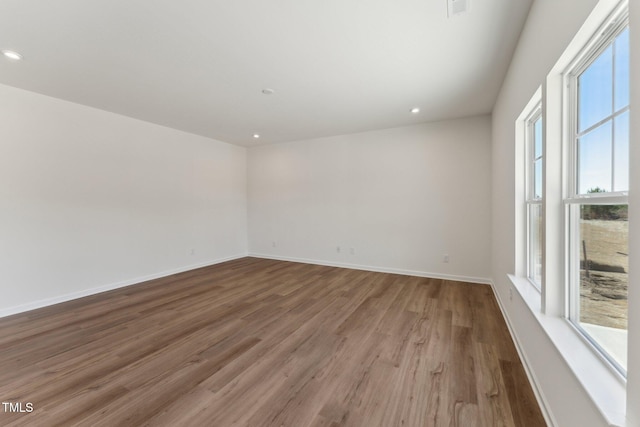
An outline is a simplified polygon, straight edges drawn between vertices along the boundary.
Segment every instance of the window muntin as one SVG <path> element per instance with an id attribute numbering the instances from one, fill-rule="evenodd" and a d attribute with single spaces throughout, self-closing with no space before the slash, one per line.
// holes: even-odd
<path id="1" fill-rule="evenodd" d="M 577 93 L 575 148 L 576 168 L 575 186 L 572 192 L 579 196 L 600 192 L 595 189 L 618 193 L 628 191 L 629 77 L 629 28 L 625 26 L 608 41 L 595 57 L 576 70 L 573 80 L 574 89 Z"/>
<path id="2" fill-rule="evenodd" d="M 568 318 L 606 358 L 622 373 L 626 375 L 628 258 L 628 203 L 627 194 L 629 183 L 629 55 L 628 28 L 625 20 L 603 35 L 602 42 L 585 56 L 586 60 L 568 74 L 573 100 L 569 117 L 573 117 L 571 144 L 572 159 L 566 171 L 570 188 L 567 203 L 569 309 Z"/>
<path id="3" fill-rule="evenodd" d="M 614 105 L 614 110 L 621 110 L 630 104 L 629 99 L 630 95 L 629 86 L 630 78 L 628 70 L 630 69 L 629 60 L 629 29 L 625 28 L 615 40 L 614 51 L 615 58 L 614 69 L 615 82 Z"/>
<path id="4" fill-rule="evenodd" d="M 613 167 L 614 171 L 613 180 L 614 185 L 613 192 L 623 191 L 627 191 L 629 187 L 629 110 L 627 110 L 614 119 L 614 136 Z"/>

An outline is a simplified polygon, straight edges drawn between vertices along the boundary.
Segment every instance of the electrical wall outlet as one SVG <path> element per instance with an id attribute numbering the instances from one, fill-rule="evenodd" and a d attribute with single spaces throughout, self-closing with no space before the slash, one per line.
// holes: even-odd
<path id="1" fill-rule="evenodd" d="M 339 246 L 336 247 L 336 252 L 339 253 L 341 252 L 341 247 Z"/>
<path id="2" fill-rule="evenodd" d="M 450 259 L 449 254 L 444 254 L 443 257 L 443 263 L 449 263 Z"/>
<path id="3" fill-rule="evenodd" d="M 351 247 L 353 248 L 350 248 L 350 253 L 351 255 L 355 255 L 355 248 Z"/>

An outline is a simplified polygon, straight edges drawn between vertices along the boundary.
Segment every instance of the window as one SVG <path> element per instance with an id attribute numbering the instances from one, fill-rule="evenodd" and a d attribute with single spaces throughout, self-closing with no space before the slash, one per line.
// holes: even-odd
<path id="1" fill-rule="evenodd" d="M 514 272 L 510 275 L 509 299 L 515 289 L 610 425 L 624 425 L 627 408 L 627 307 L 629 226 L 628 213 L 628 189 L 634 185 L 629 178 L 631 153 L 635 155 L 635 146 L 630 151 L 629 126 L 635 122 L 629 107 L 629 57 L 628 0 L 599 1 L 515 121 L 514 171 L 515 187 Z"/>
<path id="2" fill-rule="evenodd" d="M 624 17 L 608 24 L 593 44 L 581 54 L 566 76 L 568 87 L 568 128 L 569 160 L 565 166 L 566 190 L 565 194 L 567 242 L 568 319 L 622 374 L 626 376 L 627 331 L 628 237 L 629 139 L 629 33 L 627 19 Z"/>
<path id="3" fill-rule="evenodd" d="M 543 161 L 542 120 L 541 103 L 538 103 L 525 122 L 526 177 L 525 181 L 526 185 L 527 243 L 527 277 L 540 291 L 542 280 L 543 238 L 543 225 L 542 204 L 543 190 L 542 186 L 543 180 Z"/>

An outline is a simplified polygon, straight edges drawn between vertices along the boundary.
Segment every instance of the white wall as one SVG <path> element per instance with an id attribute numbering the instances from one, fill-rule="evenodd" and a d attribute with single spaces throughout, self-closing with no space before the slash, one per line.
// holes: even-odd
<path id="1" fill-rule="evenodd" d="M 631 76 L 636 77 L 631 79 L 631 102 L 632 114 L 636 114 L 631 123 L 631 142 L 630 146 L 631 156 L 630 180 L 632 187 L 629 198 L 630 209 L 629 216 L 631 224 L 630 230 L 629 265 L 636 268 L 631 268 L 629 277 L 630 282 L 628 300 L 629 306 L 636 308 L 629 311 L 629 322 L 628 341 L 629 349 L 628 360 L 631 361 L 628 371 L 627 404 L 627 416 L 628 426 L 640 426 L 640 285 L 640 224 L 640 190 L 637 186 L 640 181 L 640 131 L 640 120 L 636 119 L 640 106 L 640 69 L 640 2 L 632 0 L 630 4 L 630 10 Z"/>
<path id="2" fill-rule="evenodd" d="M 304 260 L 331 265 L 352 265 L 374 269 L 408 272 L 441 277 L 454 277 L 485 281 L 490 277 L 490 169 L 490 116 L 477 117 L 333 137 L 254 147 L 248 150 L 248 189 L 249 247 L 250 253 L 279 258 Z M 445 252 L 450 255 L 450 263 L 442 263 Z"/>
<path id="3" fill-rule="evenodd" d="M 513 301 L 509 301 L 508 293 L 511 283 L 506 274 L 515 272 L 516 233 L 515 228 L 515 166 L 514 123 L 534 92 L 545 80 L 547 75 L 596 4 L 597 0 L 536 0 L 533 4 L 511 65 L 493 112 L 492 178 L 493 200 L 493 263 L 492 274 L 496 289 L 503 304 L 512 327 L 519 339 L 541 391 L 545 397 L 550 411 L 558 426 L 603 426 L 608 424 L 580 384 L 522 299 L 515 295 Z M 633 392 L 632 371 L 639 368 L 629 356 L 629 403 L 634 395 L 634 404 L 629 404 L 630 412 L 637 411 L 639 391 Z M 629 344 L 639 352 L 633 336 L 638 334 L 638 317 L 630 313 Z M 637 56 L 636 44 L 640 45 L 639 34 L 632 30 L 632 52 Z M 631 230 L 632 248 L 637 246 L 640 239 L 635 229 Z M 639 164 L 640 158 L 636 149 L 630 164 Z M 640 224 L 640 218 L 632 209 L 632 221 Z M 637 89 L 631 105 L 640 103 Z M 637 413 L 635 421 L 627 426 L 639 426 Z M 630 305 L 634 295 L 630 289 Z M 640 298 L 635 294 L 636 307 Z M 547 144 L 559 143 L 547 140 Z M 631 75 L 639 75 L 634 70 Z M 634 276 L 629 277 L 636 283 Z"/>
<path id="4" fill-rule="evenodd" d="M 1 289 L 0 314 L 6 314 L 163 274 L 246 254 L 246 149 L 144 122 L 6 86 L 0 86 L 0 285 Z"/>

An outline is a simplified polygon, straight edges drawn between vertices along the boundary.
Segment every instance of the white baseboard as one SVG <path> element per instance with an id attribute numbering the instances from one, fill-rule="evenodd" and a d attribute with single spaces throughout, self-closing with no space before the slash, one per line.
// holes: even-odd
<path id="1" fill-rule="evenodd" d="M 487 278 L 452 275 L 421 271 L 409 270 L 386 267 L 370 266 L 366 265 L 343 263 L 321 260 L 291 257 L 276 256 L 268 254 L 250 253 L 248 256 L 260 258 L 296 262 L 318 265 L 346 268 L 352 269 L 369 271 L 404 275 L 439 279 L 484 284 L 492 284 L 491 279 Z"/>
<path id="2" fill-rule="evenodd" d="M 50 298 L 48 298 L 4 309 L 0 309 L 0 318 L 29 311 L 48 306 L 104 292 L 116 289 L 141 283 L 147 281 L 169 276 L 175 274 L 213 265 L 245 257 L 248 255 L 245 253 L 237 255 L 213 260 L 181 267 L 174 269 L 122 281 L 66 294 Z"/>
<path id="3" fill-rule="evenodd" d="M 213 265 L 248 256 L 252 257 L 305 263 L 370 271 L 405 275 L 475 283 L 491 284 L 491 280 L 486 278 L 442 274 L 429 272 L 353 264 L 289 257 L 280 257 L 264 254 L 252 253 L 248 254 L 244 253 L 236 255 L 181 267 L 152 274 L 75 292 L 31 302 L 16 306 L 0 309 L 0 318 L 29 311 L 88 296 L 148 281 L 195 269 Z"/>
<path id="4" fill-rule="evenodd" d="M 516 348 L 518 354 L 522 363 L 526 374 L 531 385 L 544 418 L 548 426 L 557 427 L 555 420 L 549 410 L 549 405 L 540 387 L 536 377 L 530 366 L 531 366 L 526 355 L 523 350 L 518 336 L 513 328 L 502 301 L 498 293 L 495 288 L 493 281 L 491 281 L 490 285 L 508 329 Z"/>

